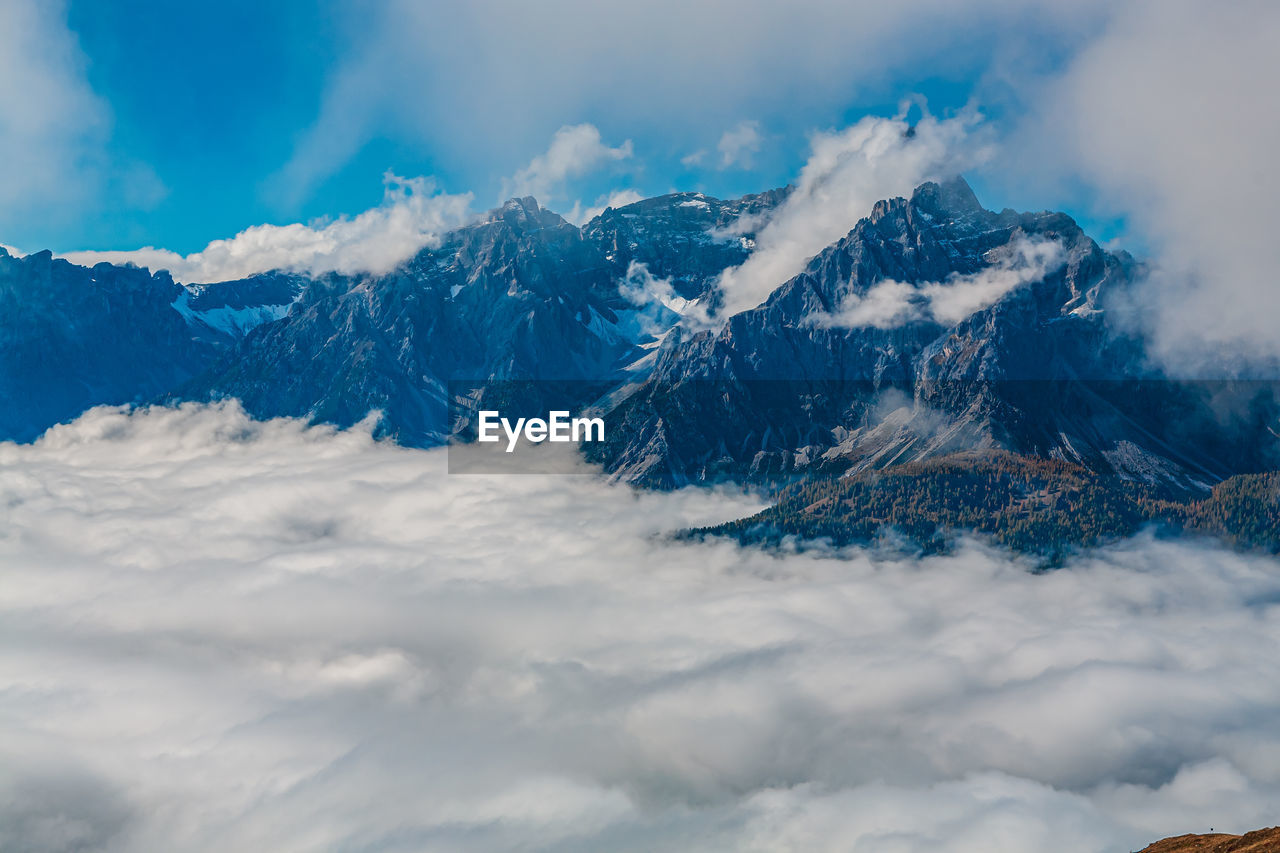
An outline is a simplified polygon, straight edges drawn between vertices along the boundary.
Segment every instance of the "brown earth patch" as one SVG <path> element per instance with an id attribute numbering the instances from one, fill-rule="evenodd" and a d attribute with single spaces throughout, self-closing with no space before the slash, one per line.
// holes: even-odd
<path id="1" fill-rule="evenodd" d="M 1225 834 L 1185 835 L 1164 839 L 1143 849 L 1142 853 L 1280 853 L 1280 826 L 1247 833 L 1242 836 Z"/>

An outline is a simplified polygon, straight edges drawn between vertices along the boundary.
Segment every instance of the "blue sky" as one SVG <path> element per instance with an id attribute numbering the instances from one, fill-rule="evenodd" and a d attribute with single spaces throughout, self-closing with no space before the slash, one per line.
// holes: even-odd
<path id="1" fill-rule="evenodd" d="M 230 0 L 217 4 L 179 4 L 141 0 L 106 2 L 71 2 L 67 19 L 86 57 L 88 84 L 109 103 L 113 118 L 111 147 L 120 154 L 149 164 L 165 189 L 155 204 L 126 212 L 108 211 L 65 232 L 38 235 L 62 248 L 121 248 L 138 240 L 188 251 L 284 212 L 272 210 L 260 182 L 289 158 L 294 140 L 316 111 L 328 68 L 336 61 L 335 17 L 327 10 L 298 2 L 260 3 Z M 315 198 L 305 216 L 369 206 L 381 192 L 376 177 L 367 187 L 331 188 L 327 198 Z"/>
<path id="2" fill-rule="evenodd" d="M 990 84 L 997 52 L 1031 47 L 1038 72 L 1061 64 L 1095 23 L 1090 13 L 1057 17 L 1045 27 L 996 3 L 931 22 L 891 17 L 875 22 L 876 33 L 901 35 L 901 44 L 868 42 L 857 34 L 867 10 L 843 11 L 834 4 L 799 4 L 788 26 L 775 31 L 769 9 L 753 4 L 708 4 L 710 12 L 679 19 L 679 5 L 653 6 L 654 17 L 592 12 L 589 4 L 551 3 L 532 25 L 512 13 L 515 4 L 343 3 L 332 0 L 174 4 L 152 0 L 73 0 L 63 9 L 49 5 L 50 26 L 65 26 L 79 55 L 69 79 L 98 101 L 102 116 L 95 190 L 52 216 L 20 215 L 24 203 L 40 208 L 39 187 L 9 206 L 0 241 L 30 250 L 123 249 L 153 244 L 186 254 L 257 223 L 283 223 L 354 214 L 378 204 L 383 194 L 382 175 L 431 176 L 449 193 L 474 192 L 477 208 L 497 202 L 507 180 L 543 149 L 560 126 L 592 123 L 609 146 L 631 140 L 634 154 L 611 168 L 574 178 L 544 202 L 563 211 L 624 188 L 650 195 L 677 189 L 730 196 L 792 182 L 806 159 L 809 132 L 846 126 L 866 114 L 894 114 L 904 96 L 924 96 L 931 110 L 944 115 L 974 101 L 993 117 L 1008 109 L 999 86 Z M 744 122 L 758 130 L 756 149 L 726 167 L 716 146 L 723 135 Z M 976 174 L 973 179 L 993 205 L 1016 195 Z M 343 94 L 343 79 L 364 75 L 353 96 Z M 840 56 L 845 45 L 850 53 L 872 51 L 866 63 Z M 564 50 L 565 43 L 601 42 L 594 50 Z M 635 49 L 609 47 L 609 40 L 632 37 Z M 733 22 L 733 11 L 759 19 L 754 26 Z M 352 140 L 328 152 L 324 146 L 350 132 Z"/>

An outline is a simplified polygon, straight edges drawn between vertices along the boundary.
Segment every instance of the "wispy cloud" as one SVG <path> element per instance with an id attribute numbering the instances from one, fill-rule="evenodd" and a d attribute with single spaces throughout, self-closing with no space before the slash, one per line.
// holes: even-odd
<path id="1" fill-rule="evenodd" d="M 975 544 L 950 557 L 880 562 L 861 552 L 769 555 L 723 543 L 672 543 L 662 532 L 750 513 L 758 503 L 734 492 L 638 493 L 591 478 L 447 476 L 443 451 L 416 452 L 373 440 L 367 429 L 338 432 L 286 420 L 258 424 L 229 405 L 132 413 L 98 409 L 31 445 L 0 444 L 0 569 L 4 574 L 0 665 L 0 845 L 25 850 L 80 843 L 104 850 L 510 849 L 514 847 L 631 850 L 671 847 L 756 850 L 1038 850 L 1065 853 L 1134 849 L 1172 832 L 1248 829 L 1274 821 L 1280 680 L 1280 573 L 1273 558 L 1226 553 L 1202 544 L 1137 539 L 1043 574 Z"/>
<path id="2" fill-rule="evenodd" d="M 384 177 L 384 198 L 381 205 L 351 218 L 308 224 L 253 226 L 228 239 L 212 241 L 204 250 L 184 256 L 172 251 L 150 247 L 128 251 L 85 251 L 65 253 L 61 256 L 77 264 L 129 263 L 168 271 L 181 282 L 211 282 L 231 280 L 270 270 L 283 269 L 317 274 L 335 271 L 348 274 L 389 272 L 426 246 L 437 244 L 444 233 L 465 223 L 471 216 L 472 194 L 453 195 L 437 192 L 430 178 L 404 178 L 388 173 Z"/>
<path id="3" fill-rule="evenodd" d="M 907 283 L 891 280 L 878 281 L 863 293 L 849 293 L 836 312 L 811 314 L 805 321 L 822 328 L 855 328 L 859 327 L 892 328 L 914 322 L 933 321 L 950 326 L 993 304 L 1020 286 L 1043 278 L 1061 265 L 1064 255 L 1062 244 L 1058 241 L 1028 238 L 1024 235 L 1015 238 L 1009 245 L 990 252 L 986 260 L 991 265 L 973 274 L 954 274 L 944 282 Z"/>
<path id="4" fill-rule="evenodd" d="M 700 149 L 683 156 L 680 160 L 681 165 L 687 168 L 692 168 L 701 165 L 707 155 L 706 149 Z"/>
<path id="5" fill-rule="evenodd" d="M 561 197 L 567 181 L 587 174 L 609 163 L 632 158 L 633 150 L 631 140 L 626 140 L 618 147 L 611 147 L 604 143 L 598 129 L 592 124 L 584 124 L 561 127 L 555 134 L 547 151 L 536 156 L 504 184 L 503 197 L 535 195 L 541 202 Z"/>
<path id="6" fill-rule="evenodd" d="M 718 316 L 722 318 L 760 304 L 775 288 L 801 271 L 808 259 L 849 232 L 858 221 L 868 215 L 876 201 L 907 193 L 926 179 L 947 176 L 983 160 L 987 152 L 978 115 L 968 114 L 942 120 L 927 115 L 916 124 L 912 135 L 904 118 L 867 117 L 842 131 L 816 134 L 812 137 L 811 152 L 792 193 L 756 237 L 757 248 L 743 265 L 726 270 L 718 283 L 725 297 Z"/>
<path id="7" fill-rule="evenodd" d="M 644 199 L 642 194 L 633 189 L 622 189 L 598 198 L 592 206 L 584 208 L 581 201 L 576 201 L 570 212 L 564 215 L 567 220 L 576 225 L 582 225 L 604 212 L 605 209 L 622 207 Z"/>
<path id="8" fill-rule="evenodd" d="M 1047 173 L 1090 185 L 1104 213 L 1124 216 L 1129 228 L 1152 248 L 1159 271 L 1135 300 L 1133 318 L 1159 345 L 1164 359 L 1176 368 L 1248 355 L 1280 359 L 1280 337 L 1275 334 L 1275 319 L 1280 316 L 1280 290 L 1275 284 L 1280 245 L 1271 231 L 1280 217 L 1280 172 L 1274 154 L 1280 147 L 1280 111 L 1259 106 L 1274 100 L 1274 82 L 1280 75 L 1280 6 L 1261 0 L 1248 0 L 1220 9 L 1189 1 L 1121 3 L 1108 26 L 1058 74 L 1027 89 L 1028 116 L 1018 141 L 1022 150 L 1012 181 L 1035 181 Z"/>
<path id="9" fill-rule="evenodd" d="M 654 141 L 695 148 L 745 115 L 782 119 L 794 129 L 849 109 L 851 91 L 884 92 L 897 74 L 919 80 L 923 69 L 945 68 L 947 76 L 983 73 L 992 60 L 1019 45 L 1034 44 L 1046 53 L 1066 53 L 1095 30 L 1113 5 L 1098 0 L 1030 9 L 1011 0 L 975 0 L 960 6 L 940 0 L 917 0 L 891 5 L 863 0 L 843 3 L 803 0 L 783 6 L 763 0 L 709 0 L 695 4 L 666 0 L 640 4 L 602 4 L 588 0 L 562 0 L 535 6 L 496 0 L 479 0 L 453 10 L 446 27 L 434 7 L 410 0 L 387 0 L 351 4 L 337 66 L 331 73 L 314 122 L 302 135 L 281 180 L 291 198 L 303 197 L 378 136 L 431 147 L 446 163 L 470 167 L 517 162 L 566 118 L 581 116 L 647 144 L 640 134 L 655 133 Z"/>
<path id="10" fill-rule="evenodd" d="M 760 132 L 760 125 L 758 121 L 742 121 L 722 135 L 717 145 L 717 149 L 720 155 L 719 165 L 721 169 L 736 167 L 747 169 L 752 168 L 754 155 L 760 150 L 762 139 Z"/>
<path id="11" fill-rule="evenodd" d="M 113 163 L 108 153 L 112 120 L 110 107 L 91 87 L 86 74 L 87 62 L 67 24 L 65 2 L 30 0 L 8 0 L 0 5 L 0 33 L 5 34 L 0 49 L 0 162 L 5 172 L 0 183 L 0 225 L 13 225 L 37 212 L 45 219 L 70 222 L 86 208 L 95 208 L 99 193 L 108 185 L 118 190 L 115 201 L 131 207 L 151 205 L 165 190 L 151 169 L 139 163 Z"/>

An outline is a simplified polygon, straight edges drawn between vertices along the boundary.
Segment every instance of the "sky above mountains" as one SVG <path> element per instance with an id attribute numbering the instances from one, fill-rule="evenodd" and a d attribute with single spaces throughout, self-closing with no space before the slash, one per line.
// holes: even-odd
<path id="1" fill-rule="evenodd" d="M 1280 301 L 1269 282 L 1280 252 L 1266 230 L 1279 213 L 1280 186 L 1271 154 L 1280 142 L 1280 118 L 1267 106 L 1280 64 L 1270 47 L 1280 40 L 1280 6 L 1250 1 L 1219 10 L 1188 2 L 1029 4 L 1004 0 L 828 3 L 725 2 L 620 4 L 565 0 L 544 3 L 287 0 L 278 3 L 46 2 L 7 0 L 0 8 L 0 28 L 11 35 L 0 48 L 0 242 L 28 251 L 135 250 L 146 245 L 184 256 L 208 250 L 237 260 L 217 267 L 201 253 L 192 270 L 218 272 L 327 252 L 332 269 L 368 264 L 366 247 L 347 254 L 348 240 L 392 223 L 397 247 L 431 235 L 511 194 L 528 194 L 577 221 L 604 205 L 680 189 L 726 197 L 827 175 L 819 193 L 862 201 L 864 187 L 900 194 L 939 171 L 962 168 L 987 206 L 1067 209 L 1097 235 L 1156 257 L 1170 274 L 1162 289 L 1197 309 L 1164 323 L 1211 346 L 1265 347 Z M 857 141 L 860 121 L 936 119 L 940 149 L 884 179 L 883 164 L 898 155 Z M 153 266 L 178 266 L 173 255 L 145 255 L 125 256 Z M 837 205 L 853 221 L 866 211 Z M 854 224 L 826 219 L 834 232 Z"/>
<path id="2" fill-rule="evenodd" d="M 27 36 L 4 47 L 2 150 L 11 155 L 0 240 L 28 250 L 124 249 L 153 244 L 186 254 L 259 223 L 284 224 L 359 213 L 380 203 L 383 174 L 433 178 L 444 193 L 473 193 L 481 210 L 513 193 L 530 193 L 558 211 L 586 210 L 622 190 L 651 196 L 679 188 L 730 197 L 791 182 L 805 161 L 810 133 L 847 127 L 866 114 L 894 115 L 906 97 L 923 97 L 935 113 L 947 114 L 972 103 L 990 114 L 1008 112 L 1013 76 L 1057 73 L 1108 24 L 1104 3 L 1072 10 L 1032 9 L 1002 0 L 966 5 L 916 1 L 891 12 L 871 3 L 686 3 L 620 4 L 563 0 L 543 4 L 312 0 L 175 4 L 145 0 L 51 3 L 7 0 L 4 29 Z M 598 136 L 553 150 L 560 129 L 587 124 Z"/>

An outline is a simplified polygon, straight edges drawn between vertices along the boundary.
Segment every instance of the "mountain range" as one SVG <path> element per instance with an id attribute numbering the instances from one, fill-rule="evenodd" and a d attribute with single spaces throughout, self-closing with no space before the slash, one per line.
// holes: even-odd
<path id="1" fill-rule="evenodd" d="M 864 483 L 877 472 L 930 471 L 929 460 L 988 460 L 1000 453 L 1063 464 L 1072 477 L 1098 478 L 1108 489 L 1141 488 L 1148 502 L 1203 502 L 1224 481 L 1280 468 L 1280 388 L 1259 380 L 1180 381 L 1161 372 L 1131 316 L 1145 267 L 1126 253 L 1104 250 L 1065 213 L 986 210 L 962 178 L 922 184 L 908 197 L 887 199 L 755 307 L 720 319 L 721 275 L 747 261 L 770 217 L 789 201 L 787 188 L 726 201 L 695 193 L 674 193 L 607 210 L 578 228 L 530 198 L 513 199 L 382 275 L 307 275 L 279 270 L 228 283 L 178 284 L 168 274 L 127 266 L 80 267 L 45 252 L 0 258 L 0 438 L 26 441 L 96 405 L 238 399 L 254 417 L 296 416 L 346 427 L 379 410 L 379 434 L 411 446 L 431 447 L 467 433 L 468 417 L 485 400 L 545 412 L 548 406 L 601 411 L 608 421 L 607 441 L 582 448 L 612 478 L 658 489 L 733 480 L 791 494 L 815 483 Z M 813 527 L 812 510 L 805 527 L 776 514 L 770 536 Z M 861 510 L 846 499 L 827 527 Z M 1274 512 L 1274 494 L 1255 513 Z"/>

